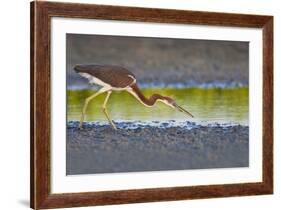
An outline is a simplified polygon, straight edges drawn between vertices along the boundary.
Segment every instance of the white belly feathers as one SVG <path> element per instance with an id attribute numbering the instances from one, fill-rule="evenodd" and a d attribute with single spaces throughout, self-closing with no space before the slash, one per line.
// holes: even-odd
<path id="1" fill-rule="evenodd" d="M 83 72 L 79 73 L 82 77 L 87 78 L 90 84 L 95 84 L 109 89 L 116 90 L 123 90 L 128 89 L 129 85 L 128 87 L 121 88 L 113 87 L 109 84 L 108 84 L 97 78 L 87 73 L 81 73 Z M 128 75 L 129 78 L 130 76 L 133 80 L 131 84 L 130 85 L 136 82 L 136 79 L 130 75 Z"/>

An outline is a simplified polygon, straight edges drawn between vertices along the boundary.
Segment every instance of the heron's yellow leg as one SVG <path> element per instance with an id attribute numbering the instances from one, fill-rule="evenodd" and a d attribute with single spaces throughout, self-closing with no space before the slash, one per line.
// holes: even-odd
<path id="1" fill-rule="evenodd" d="M 107 90 L 109 89 L 101 88 L 99 91 L 87 98 L 86 98 L 83 108 L 81 117 L 79 125 L 79 128 L 82 128 L 82 126 L 84 119 L 85 113 L 89 102 L 94 98 L 102 93 L 107 92 L 105 91 L 109 91 Z"/>
<path id="2" fill-rule="evenodd" d="M 106 105 L 110 96 L 112 92 L 110 90 L 109 92 L 108 90 L 107 95 L 103 104 L 102 109 L 104 113 L 106 116 L 106 117 L 111 125 L 116 131 L 117 129 L 115 125 L 110 118 L 106 108 Z"/>

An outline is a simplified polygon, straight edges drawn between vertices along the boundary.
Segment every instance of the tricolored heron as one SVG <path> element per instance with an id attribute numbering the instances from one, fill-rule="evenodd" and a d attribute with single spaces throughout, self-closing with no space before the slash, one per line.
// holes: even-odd
<path id="1" fill-rule="evenodd" d="M 102 110 L 113 128 L 116 129 L 115 125 L 110 118 L 106 108 L 107 103 L 112 91 L 126 91 L 133 95 L 140 103 L 147 107 L 151 107 L 158 101 L 159 101 L 170 107 L 186 114 L 191 117 L 193 117 L 193 115 L 183 108 L 178 105 L 175 100 L 169 97 L 158 94 L 154 94 L 148 98 L 143 95 L 136 83 L 136 79 L 133 73 L 125 68 L 120 66 L 110 65 L 76 65 L 73 69 L 83 77 L 87 78 L 90 84 L 95 84 L 101 86 L 101 88 L 97 92 L 86 99 L 83 108 L 79 128 L 82 128 L 82 124 L 84 120 L 85 113 L 89 102 L 94 98 L 99 95 L 106 92 L 107 95 L 102 106 Z"/>

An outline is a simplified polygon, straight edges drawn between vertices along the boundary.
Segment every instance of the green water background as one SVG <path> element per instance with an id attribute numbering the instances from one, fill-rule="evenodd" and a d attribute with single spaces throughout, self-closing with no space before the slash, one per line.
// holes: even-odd
<path id="1" fill-rule="evenodd" d="M 142 89 L 143 94 L 148 97 L 154 93 L 156 93 L 174 98 L 178 104 L 185 108 L 195 116 L 195 118 L 190 118 L 183 114 L 160 102 L 157 102 L 155 106 L 150 108 L 144 106 L 126 91 L 117 92 L 113 92 L 109 99 L 107 106 L 109 114 L 113 120 L 130 120 L 153 121 L 170 120 L 189 121 L 211 123 L 215 122 L 220 123 L 236 123 L 244 125 L 248 125 L 248 118 L 249 104 L 248 97 L 249 91 L 247 87 L 242 87 L 240 88 L 212 88 L 208 89 L 200 88 L 185 88 L 181 89 L 173 88 L 150 88 Z M 80 120 L 81 112 L 85 99 L 96 92 L 96 90 L 67 90 L 67 120 Z M 85 121 L 107 121 L 105 116 L 102 111 L 101 107 L 105 98 L 106 94 L 101 94 L 95 98 L 90 102 L 86 112 Z"/>

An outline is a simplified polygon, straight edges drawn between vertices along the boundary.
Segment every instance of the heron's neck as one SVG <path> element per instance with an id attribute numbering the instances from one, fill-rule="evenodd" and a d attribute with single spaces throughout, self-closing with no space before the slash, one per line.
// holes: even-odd
<path id="1" fill-rule="evenodd" d="M 156 102 L 158 100 L 164 100 L 165 98 L 165 97 L 158 94 L 154 94 L 148 98 L 146 98 L 136 84 L 134 84 L 131 86 L 132 90 L 128 92 L 130 92 L 132 94 L 141 102 L 146 106 L 153 106 Z"/>

